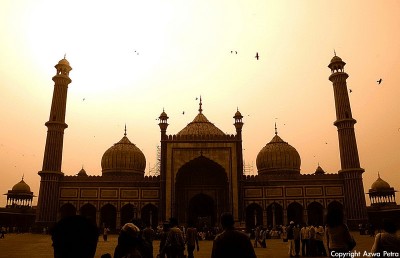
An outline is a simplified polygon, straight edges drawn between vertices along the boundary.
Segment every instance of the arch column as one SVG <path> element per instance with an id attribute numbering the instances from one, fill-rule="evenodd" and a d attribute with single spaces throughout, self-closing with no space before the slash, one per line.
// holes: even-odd
<path id="1" fill-rule="evenodd" d="M 118 231 L 121 227 L 121 215 L 120 210 L 117 210 L 116 215 L 116 228 Z"/>
<path id="2" fill-rule="evenodd" d="M 287 208 L 284 208 L 283 211 L 283 225 L 287 225 L 288 224 L 287 219 Z"/>
<path id="3" fill-rule="evenodd" d="M 100 210 L 96 210 L 96 220 L 98 228 L 101 228 L 102 227 L 100 219 L 100 214 L 101 214 Z"/>
<path id="4" fill-rule="evenodd" d="M 262 210 L 263 214 L 263 218 L 264 224 L 263 222 L 264 226 L 268 227 L 267 214 L 267 209 L 264 209 Z"/>
<path id="5" fill-rule="evenodd" d="M 305 209 L 304 207 L 303 211 L 304 223 L 307 224 L 308 224 L 308 209 Z"/>

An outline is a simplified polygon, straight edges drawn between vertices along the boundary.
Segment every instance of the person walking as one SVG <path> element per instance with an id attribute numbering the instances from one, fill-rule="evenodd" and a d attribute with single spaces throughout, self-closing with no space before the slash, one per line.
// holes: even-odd
<path id="1" fill-rule="evenodd" d="M 167 248 L 167 252 L 169 253 L 169 258 L 184 258 L 185 242 L 183 232 L 179 229 L 178 224 L 178 222 L 176 218 L 170 218 L 170 229 L 167 235 L 164 248 Z"/>
<path id="2" fill-rule="evenodd" d="M 295 256 L 295 252 L 294 235 L 294 222 L 292 221 L 290 221 L 290 223 L 288 227 L 286 229 L 287 238 L 288 242 L 288 247 L 289 251 L 288 253 L 290 257 L 294 257 Z"/>
<path id="3" fill-rule="evenodd" d="M 108 240 L 108 234 L 110 230 L 106 225 L 103 230 L 103 240 L 106 241 Z"/>
<path id="4" fill-rule="evenodd" d="M 301 229 L 300 233 L 300 237 L 302 246 L 302 257 L 309 256 L 309 245 L 308 247 L 309 241 L 309 229 L 306 224 Z"/>
<path id="5" fill-rule="evenodd" d="M 375 236 L 375 240 L 371 250 L 371 253 L 380 253 L 380 256 L 388 256 L 383 253 L 385 252 L 388 253 L 392 253 L 399 254 L 400 252 L 400 237 L 397 233 L 397 227 L 393 220 L 389 219 L 384 219 L 383 222 L 383 228 L 384 232 L 379 233 Z"/>
<path id="6" fill-rule="evenodd" d="M 323 240 L 324 240 L 324 233 L 325 233 L 324 229 L 322 225 L 316 227 L 315 244 L 316 242 L 316 252 L 317 256 L 327 256 L 327 255 Z"/>
<path id="7" fill-rule="evenodd" d="M 150 222 L 142 232 L 143 245 L 143 249 L 142 254 L 145 256 L 143 257 L 153 258 L 153 241 L 155 237 L 155 232 L 152 228 Z"/>
<path id="8" fill-rule="evenodd" d="M 293 232 L 294 238 L 295 254 L 296 257 L 299 256 L 300 250 L 300 226 L 299 224 L 295 226 L 294 225 Z"/>
<path id="9" fill-rule="evenodd" d="M 143 258 L 142 253 L 139 251 L 142 249 L 140 237 L 140 230 L 135 224 L 131 223 L 126 223 L 121 229 L 118 239 L 118 243 L 115 249 L 113 258 L 127 258 L 125 257 L 134 258 Z"/>
<path id="10" fill-rule="evenodd" d="M 344 224 L 344 220 L 343 211 L 336 209 L 328 210 L 326 218 L 327 227 L 326 228 L 325 233 L 327 241 L 327 245 L 330 257 L 334 257 L 338 253 L 343 253 L 351 251 L 352 247 L 350 245 L 353 239 L 346 224 Z"/>
<path id="11" fill-rule="evenodd" d="M 248 235 L 235 229 L 234 226 L 234 219 L 232 213 L 223 213 L 220 220 L 223 230 L 224 231 L 216 236 L 213 242 L 211 258 L 224 258 L 229 257 L 252 258 L 257 258 L 252 244 Z"/>
<path id="12" fill-rule="evenodd" d="M 186 243 L 188 255 L 188 258 L 194 258 L 194 251 L 197 245 L 197 251 L 199 251 L 199 247 L 198 234 L 197 230 L 194 226 L 194 222 L 190 221 L 188 222 L 188 226 L 186 230 Z"/>

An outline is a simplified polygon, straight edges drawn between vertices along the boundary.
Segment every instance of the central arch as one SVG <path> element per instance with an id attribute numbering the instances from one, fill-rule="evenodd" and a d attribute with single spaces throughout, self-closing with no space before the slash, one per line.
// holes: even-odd
<path id="1" fill-rule="evenodd" d="M 225 171 L 223 167 L 217 163 L 203 156 L 201 156 L 192 160 L 181 167 L 176 175 L 175 194 L 175 213 L 180 223 L 186 223 L 189 219 L 198 224 L 202 224 L 206 223 L 207 226 L 216 226 L 217 219 L 222 212 L 229 211 L 228 179 Z"/>
<path id="2" fill-rule="evenodd" d="M 194 222 L 197 227 L 200 228 L 209 227 L 215 224 L 216 220 L 215 207 L 214 200 L 209 196 L 205 194 L 200 193 L 191 198 L 189 202 L 188 216 L 188 220 Z"/>

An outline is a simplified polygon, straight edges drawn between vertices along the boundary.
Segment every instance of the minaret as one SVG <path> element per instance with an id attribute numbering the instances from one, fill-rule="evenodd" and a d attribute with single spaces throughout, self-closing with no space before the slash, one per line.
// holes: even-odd
<path id="1" fill-rule="evenodd" d="M 160 201 L 161 205 L 159 211 L 159 217 L 163 221 L 167 219 L 166 216 L 166 176 L 167 146 L 167 142 L 166 142 L 168 138 L 166 132 L 168 125 L 168 117 L 163 108 L 163 112 L 160 114 L 159 119 L 159 125 L 161 133 L 161 145 L 160 178 L 160 183 L 161 187 L 160 196 Z"/>
<path id="2" fill-rule="evenodd" d="M 346 63 L 339 57 L 335 55 L 328 66 L 332 70 L 329 79 L 333 84 L 336 112 L 336 120 L 334 123 L 338 130 L 339 148 L 340 152 L 341 168 L 339 174 L 344 178 L 344 193 L 345 197 L 344 206 L 348 225 L 352 227 L 356 226 L 367 221 L 367 212 L 362 177 L 363 170 L 360 165 L 354 128 L 354 125 L 357 121 L 353 119 L 350 104 L 346 80 L 348 78 L 348 74 L 344 72 L 344 67 Z"/>
<path id="3" fill-rule="evenodd" d="M 41 178 L 38 202 L 36 221 L 39 225 L 45 226 L 49 226 L 57 220 L 58 204 L 58 183 L 63 174 L 61 171 L 64 131 L 68 127 L 65 120 L 68 84 L 72 82 L 69 77 L 69 73 L 72 69 L 65 57 L 55 65 L 56 71 L 56 75 L 52 78 L 54 82 L 54 88 L 50 114 L 49 121 L 44 124 L 48 127 L 43 163 L 42 170 L 38 172 Z"/>
<path id="4" fill-rule="evenodd" d="M 244 192 L 243 193 L 244 190 L 242 186 L 242 182 L 244 166 L 243 161 L 242 137 L 242 128 L 244 123 L 243 123 L 242 119 L 243 117 L 240 112 L 238 108 L 237 109 L 237 110 L 233 118 L 234 118 L 234 125 L 236 129 L 236 145 L 237 167 L 237 171 L 238 175 L 237 177 L 238 181 L 239 195 L 238 210 L 243 210 L 243 207 L 245 207 L 243 200 Z M 244 216 L 243 213 L 239 212 L 239 218 L 237 219 L 241 220 L 245 219 L 240 216 Z"/>

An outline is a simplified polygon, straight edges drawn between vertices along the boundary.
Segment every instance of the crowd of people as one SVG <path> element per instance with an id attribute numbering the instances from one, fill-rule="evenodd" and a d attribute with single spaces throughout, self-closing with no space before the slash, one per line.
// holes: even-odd
<path id="1" fill-rule="evenodd" d="M 175 218 L 171 218 L 162 224 L 161 229 L 155 230 L 150 225 L 140 228 L 133 223 L 126 223 L 119 232 L 118 241 L 113 254 L 108 253 L 102 254 L 102 258 L 151 258 L 155 257 L 162 258 L 183 258 L 187 252 L 187 258 L 194 258 L 196 250 L 200 249 L 199 240 L 201 239 L 193 221 L 189 221 L 186 228 L 178 226 L 178 222 Z M 343 213 L 334 211 L 327 214 L 325 227 L 321 225 L 300 226 L 292 221 L 287 226 L 281 227 L 280 235 L 288 244 L 288 257 L 303 256 L 328 256 L 337 257 L 337 253 L 348 253 L 357 245 L 343 220 Z M 78 215 L 65 218 L 59 221 L 51 231 L 55 258 L 91 258 L 95 256 L 99 233 L 98 228 L 84 217 Z M 254 231 L 254 244 L 250 239 L 250 235 L 234 228 L 234 219 L 231 213 L 223 213 L 220 222 L 222 229 L 213 240 L 211 258 L 229 257 L 256 258 L 255 247 L 267 248 L 267 239 L 271 237 L 272 230 L 259 226 Z M 400 238 L 397 232 L 396 224 L 391 220 L 384 220 L 383 227 L 383 232 L 376 234 L 371 253 L 395 252 L 400 254 Z M 158 235 L 160 242 L 159 249 L 153 249 L 153 241 Z"/>

